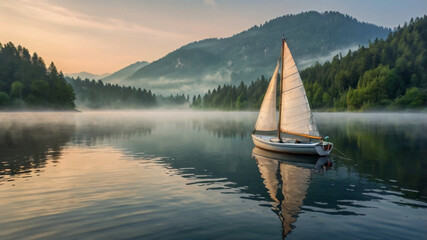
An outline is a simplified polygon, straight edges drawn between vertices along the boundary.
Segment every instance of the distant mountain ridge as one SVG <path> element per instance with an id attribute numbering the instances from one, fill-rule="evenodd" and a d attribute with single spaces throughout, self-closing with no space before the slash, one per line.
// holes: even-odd
<path id="1" fill-rule="evenodd" d="M 120 81 L 121 84 L 147 88 L 160 93 L 178 92 L 189 93 L 198 93 L 225 83 L 235 84 L 241 81 L 248 83 L 255 80 L 262 75 L 268 76 L 272 72 L 280 52 L 281 35 L 285 33 L 292 52 L 300 68 L 305 66 L 309 66 L 317 60 L 325 60 L 340 51 L 347 52 L 349 48 L 354 49 L 376 38 L 385 38 L 391 30 L 371 24 L 360 22 L 350 16 L 335 12 L 326 12 L 322 13 L 311 11 L 293 15 L 288 15 L 276 18 L 263 24 L 226 38 L 216 39 L 207 39 L 190 43 L 139 69 L 134 74 Z"/>
<path id="2" fill-rule="evenodd" d="M 311 108 L 323 111 L 362 111 L 411 109 L 426 112 L 427 106 L 427 14 L 423 17 L 412 19 L 391 33 L 386 39 L 372 41 L 368 46 L 362 46 L 355 51 L 350 51 L 345 55 L 335 55 L 331 61 L 327 61 L 323 64 L 318 63 L 305 69 L 300 72 Z M 241 83 L 237 85 L 226 84 L 210 90 L 203 95 L 193 96 L 191 107 L 195 109 L 238 110 L 259 110 L 270 80 L 262 77 L 248 85 Z"/>
<path id="3" fill-rule="evenodd" d="M 313 108 L 333 108 L 337 110 L 363 110 L 411 108 L 427 108 L 427 14 L 421 18 L 411 19 L 409 23 L 405 23 L 403 27 L 399 27 L 385 39 L 372 41 L 367 47 L 363 46 L 356 51 L 350 52 L 345 56 L 336 56 L 331 60 L 322 65 L 318 64 L 301 71 L 301 75 L 307 95 Z"/>
<path id="4" fill-rule="evenodd" d="M 132 64 L 124 68 L 117 71 L 110 75 L 103 77 L 102 80 L 103 81 L 107 83 L 116 84 L 120 83 L 120 82 L 129 77 L 133 74 L 138 70 L 143 67 L 149 64 L 149 62 L 145 61 L 139 61 L 137 62 Z"/>
<path id="5" fill-rule="evenodd" d="M 110 75 L 110 73 L 99 74 L 95 74 L 87 72 L 81 71 L 83 72 L 77 73 L 67 73 L 64 75 L 73 78 L 81 77 L 79 78 L 83 79 L 93 79 L 97 80 L 101 79 Z"/>

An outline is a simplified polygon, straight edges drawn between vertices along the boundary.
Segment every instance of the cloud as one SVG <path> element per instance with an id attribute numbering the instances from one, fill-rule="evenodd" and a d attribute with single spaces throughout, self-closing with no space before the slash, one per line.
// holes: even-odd
<path id="1" fill-rule="evenodd" d="M 349 50 L 354 51 L 358 49 L 360 47 L 357 45 L 351 45 L 346 47 L 332 51 L 328 54 L 321 56 L 315 56 L 302 59 L 298 60 L 297 63 L 299 69 L 301 70 L 309 67 L 318 62 L 322 64 L 327 61 L 329 61 L 335 56 L 341 53 L 344 57 L 348 52 Z"/>
<path id="2" fill-rule="evenodd" d="M 89 15 L 74 11 L 50 2 L 46 0 L 35 1 L 23 0 L 1 0 L 0 7 L 5 7 L 12 11 L 16 12 L 23 16 L 47 23 L 58 25 L 62 27 L 70 26 L 85 29 L 94 29 L 106 31 L 118 31 L 131 32 L 164 37 L 185 37 L 181 34 L 175 33 L 152 28 L 142 25 L 116 18 L 103 18 Z"/>

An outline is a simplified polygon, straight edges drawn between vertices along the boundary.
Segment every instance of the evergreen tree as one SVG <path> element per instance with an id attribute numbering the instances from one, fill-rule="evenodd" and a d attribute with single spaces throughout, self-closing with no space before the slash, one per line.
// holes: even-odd
<path id="1" fill-rule="evenodd" d="M 28 50 L 21 46 L 16 47 L 13 43 L 9 42 L 4 45 L 0 44 L 0 108 L 16 109 L 17 108 L 28 108 L 37 109 L 41 108 L 60 109 L 74 109 L 74 103 L 75 97 L 73 89 L 66 81 L 62 73 L 59 73 L 52 62 L 48 70 L 42 59 L 35 53 L 31 56 Z"/>

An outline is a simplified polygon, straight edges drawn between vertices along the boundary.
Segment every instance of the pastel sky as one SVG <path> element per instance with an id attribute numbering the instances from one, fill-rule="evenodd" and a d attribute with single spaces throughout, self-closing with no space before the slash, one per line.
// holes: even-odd
<path id="1" fill-rule="evenodd" d="M 154 61 L 181 46 L 194 41 L 212 37 L 228 37 L 252 26 L 261 24 L 273 18 L 287 14 L 312 10 L 321 11 L 338 11 L 353 16 L 359 20 L 393 28 L 413 17 L 420 17 L 427 14 L 427 0 L 281 0 L 119 0 L 36 0 L 0 0 L 0 43 L 12 42 L 16 45 L 21 45 L 42 56 L 47 63 L 53 61 L 64 73 L 69 73 L 85 71 L 98 74 L 110 73 L 137 61 Z"/>

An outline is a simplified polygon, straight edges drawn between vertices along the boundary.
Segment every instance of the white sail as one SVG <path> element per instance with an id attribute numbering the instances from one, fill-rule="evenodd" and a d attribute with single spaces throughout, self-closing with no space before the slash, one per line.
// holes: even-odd
<path id="1" fill-rule="evenodd" d="M 282 61 L 283 61 L 282 78 L 281 85 L 282 83 L 281 102 L 281 116 L 280 131 L 282 132 L 315 136 L 320 136 L 310 108 L 304 87 L 295 62 L 286 42 L 284 41 Z"/>
<path id="2" fill-rule="evenodd" d="M 258 117 L 255 127 L 255 130 L 264 131 L 272 131 L 277 130 L 278 126 L 277 122 L 276 103 L 277 81 L 277 77 L 279 66 L 278 62 L 273 75 L 271 79 L 267 90 L 262 103 Z"/>

